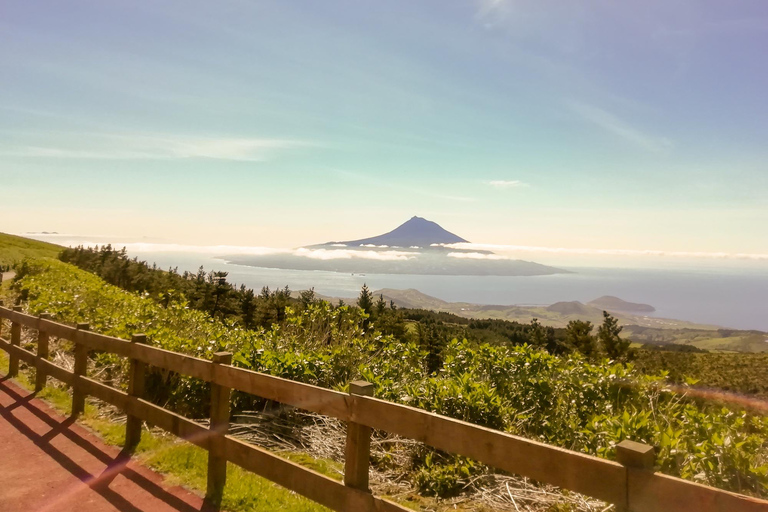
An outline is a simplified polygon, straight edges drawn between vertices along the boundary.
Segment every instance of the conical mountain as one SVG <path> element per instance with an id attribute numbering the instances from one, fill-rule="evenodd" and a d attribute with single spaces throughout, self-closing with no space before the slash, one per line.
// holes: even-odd
<path id="1" fill-rule="evenodd" d="M 441 244 L 464 243 L 468 241 L 446 230 L 436 223 L 420 217 L 415 216 L 388 233 L 364 239 L 329 243 L 342 244 L 349 246 L 374 245 L 378 246 L 385 245 L 391 247 L 428 247 L 433 244 Z"/>

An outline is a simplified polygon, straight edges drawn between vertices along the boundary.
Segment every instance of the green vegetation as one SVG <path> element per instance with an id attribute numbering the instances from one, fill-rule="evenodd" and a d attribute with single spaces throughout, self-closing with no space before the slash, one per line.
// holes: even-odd
<path id="1" fill-rule="evenodd" d="M 717 389 L 764 399 L 768 399 L 768 354 L 718 353 L 686 352 L 659 350 L 638 350 L 635 354 L 634 364 L 638 370 L 644 373 L 655 374 L 667 372 L 669 381 L 682 384 L 692 379 L 696 381 L 695 387 L 709 389 Z"/>
<path id="2" fill-rule="evenodd" d="M 657 345 L 668 348 L 673 344 L 693 347 L 709 351 L 736 352 L 751 352 L 755 353 L 768 352 L 768 336 L 764 332 L 728 329 L 662 328 L 658 328 L 635 325 L 625 325 L 625 331 L 629 339 L 637 343 L 644 344 Z"/>
<path id="3" fill-rule="evenodd" d="M 603 359 L 605 335 L 619 335 L 608 314 L 596 337 L 587 329 L 578 329 L 582 339 L 589 335 L 594 364 L 568 343 L 556 343 L 561 356 L 546 352 L 549 331 L 539 325 L 495 324 L 488 332 L 499 337 L 494 344 L 443 335 L 460 330 L 472 333 L 471 324 L 449 324 L 424 312 L 419 320 L 406 320 L 407 313 L 379 301 L 372 305 L 370 316 L 356 306 L 335 306 L 306 294 L 301 300 L 289 300 L 270 327 L 246 330 L 242 316 L 222 314 L 228 295 L 222 294 L 214 311 L 193 310 L 183 293 L 168 297 L 161 289 L 137 295 L 109 285 L 96 276 L 55 260 L 36 260 L 20 265 L 14 289 L 34 315 L 47 310 L 64 322 L 90 322 L 94 330 L 121 337 L 144 331 L 157 346 L 204 357 L 224 348 L 235 353 L 235 364 L 283 377 L 342 390 L 351 379 L 364 378 L 376 385 L 376 396 L 610 459 L 616 443 L 626 438 L 658 446 L 657 464 L 666 473 L 732 490 L 764 496 L 768 494 L 767 448 L 768 420 L 736 408 L 728 408 L 681 396 L 666 389 L 660 379 L 642 375 L 631 366 Z M 398 447 L 408 451 L 409 467 L 399 468 L 422 492 L 443 495 L 457 494 L 470 479 L 481 478 L 489 469 L 467 460 L 420 447 Z M 193 416 L 206 414 L 208 387 L 194 380 L 156 372 L 149 378 L 152 400 Z M 233 408 L 252 410 L 266 405 L 253 396 L 234 395 Z M 110 368 L 117 383 L 121 382 L 122 366 L 108 356 L 96 356 L 95 365 Z M 519 346 L 499 338 L 527 334 L 530 342 Z M 377 324 L 401 327 L 401 334 L 382 333 Z M 375 463 L 386 469 L 389 460 L 385 457 Z"/>
<path id="4" fill-rule="evenodd" d="M 6 271 L 27 257 L 50 257 L 55 258 L 63 248 L 53 244 L 33 240 L 26 238 L 8 234 L 0 233 L 0 272 Z"/>

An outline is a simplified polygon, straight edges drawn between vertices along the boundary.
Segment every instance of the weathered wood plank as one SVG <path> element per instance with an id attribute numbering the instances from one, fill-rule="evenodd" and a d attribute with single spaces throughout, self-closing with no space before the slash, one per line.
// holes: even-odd
<path id="1" fill-rule="evenodd" d="M 131 347 L 130 342 L 122 339 L 88 331 L 77 333 L 77 339 L 78 343 L 85 345 L 91 350 L 96 350 L 113 353 L 120 356 L 129 357 Z"/>
<path id="2" fill-rule="evenodd" d="M 345 448 L 345 458 L 344 485 L 363 491 L 370 492 L 369 487 L 370 444 L 372 429 L 368 426 L 349 421 L 347 425 L 347 432 Z M 354 381 L 349 384 L 349 393 L 353 395 L 368 396 L 373 396 L 374 385 L 364 381 Z"/>
<path id="3" fill-rule="evenodd" d="M 71 384 L 73 379 L 73 373 L 48 361 L 40 359 L 33 353 L 20 347 L 15 347 L 7 340 L 0 339 L 0 348 L 9 353 L 15 353 L 19 359 L 39 369 L 43 369 L 48 375 L 67 384 Z"/>
<path id="4" fill-rule="evenodd" d="M 231 366 L 221 368 L 217 380 L 220 384 L 267 399 L 310 411 L 344 420 L 349 420 L 349 413 L 347 405 L 348 394 L 320 387 L 302 383 Z"/>
<path id="5" fill-rule="evenodd" d="M 21 331 L 22 324 L 16 320 L 12 320 L 11 329 L 11 343 L 13 346 L 20 347 Z M 9 368 L 8 375 L 13 378 L 18 375 L 19 367 L 19 356 L 15 353 L 11 353 L 9 357 Z M 13 306 L 13 313 L 17 313 L 21 311 L 21 306 Z"/>
<path id="6" fill-rule="evenodd" d="M 133 397 L 139 398 L 143 398 L 145 390 L 145 385 L 146 363 L 134 359 L 130 359 L 129 375 L 128 394 Z M 133 451 L 140 441 L 142 424 L 141 418 L 128 413 L 126 421 L 125 448 L 129 451 Z M 132 337 L 131 343 L 138 344 L 142 344 L 146 343 L 146 336 L 142 334 L 137 334 Z"/>
<path id="7" fill-rule="evenodd" d="M 49 335 L 64 339 L 72 340 L 76 334 L 77 330 L 76 328 L 50 320 L 44 319 L 40 319 L 38 325 L 38 329 L 46 331 Z"/>
<path id="8" fill-rule="evenodd" d="M 232 354 L 228 352 L 219 352 L 213 355 L 213 382 L 211 383 L 210 414 L 209 428 L 211 437 L 209 444 L 206 499 L 207 503 L 218 509 L 221 503 L 226 482 L 226 473 L 227 463 L 224 437 L 229 431 L 231 389 L 216 383 L 218 373 L 223 369 L 222 365 L 230 365 L 232 358 Z"/>
<path id="9" fill-rule="evenodd" d="M 142 419 L 147 422 L 171 433 L 195 445 L 207 450 L 209 447 L 209 442 L 210 432 L 205 426 L 142 399 L 128 396 L 127 403 L 127 412 Z"/>
<path id="10" fill-rule="evenodd" d="M 702 512 L 768 512 L 768 501 L 728 492 L 665 475 L 628 467 L 628 509 L 633 512 L 687 512 L 691 511 Z"/>
<path id="11" fill-rule="evenodd" d="M 71 386 L 74 379 L 74 373 L 69 371 L 66 369 L 56 365 L 50 361 L 37 359 L 35 364 L 38 370 L 43 370 L 47 375 L 60 381 Z"/>
<path id="12" fill-rule="evenodd" d="M 142 344 L 130 344 L 130 350 L 126 355 L 131 358 L 141 361 L 153 366 L 173 371 L 178 373 L 210 382 L 212 377 L 212 362 L 210 361 Z"/>
<path id="13" fill-rule="evenodd" d="M 80 342 L 81 335 L 90 328 L 87 323 L 81 323 L 77 325 L 77 332 L 73 341 L 76 342 L 74 350 L 74 371 L 75 377 L 72 388 L 72 415 L 76 416 L 83 413 L 85 409 L 85 402 L 86 394 L 81 385 L 81 381 L 76 377 L 80 376 L 84 377 L 87 373 L 87 366 L 89 347 Z"/>
<path id="14" fill-rule="evenodd" d="M 266 478 L 290 490 L 302 495 L 333 510 L 341 511 L 370 512 L 405 512 L 410 510 L 393 502 L 373 496 L 369 493 L 349 487 L 345 487 L 342 483 L 279 457 L 267 451 L 236 439 L 226 437 L 226 451 L 227 459 L 243 468 Z"/>
<path id="15" fill-rule="evenodd" d="M 49 335 L 46 330 L 38 329 L 37 350 L 37 357 L 43 360 L 47 360 L 49 356 Z M 45 387 L 47 378 L 44 368 L 41 366 L 36 367 L 35 384 L 35 392 L 40 392 Z M 44 313 L 39 317 L 42 319 L 50 319 L 50 315 L 48 313 Z"/>
<path id="16" fill-rule="evenodd" d="M 626 496 L 626 469 L 618 463 L 563 449 L 421 410 L 368 397 L 351 396 L 352 421 L 423 442 L 435 448 L 469 457 L 496 468 L 585 494 L 610 503 L 623 503 Z"/>
<path id="17" fill-rule="evenodd" d="M 31 365 L 35 364 L 37 358 L 35 354 L 11 343 L 10 340 L 0 339 L 0 348 L 4 350 L 9 353 L 9 356 L 13 356 L 20 360 L 25 362 Z"/>
<path id="18" fill-rule="evenodd" d="M 83 393 L 92 396 L 117 407 L 125 410 L 128 405 L 128 395 L 127 393 L 90 378 L 82 376 L 75 376 L 75 386 L 81 388 Z"/>
<path id="19" fill-rule="evenodd" d="M 21 306 L 13 306 L 13 309 L 5 307 L 0 307 L 0 317 L 5 318 L 13 322 L 15 322 L 29 328 L 37 329 L 39 319 L 34 316 L 26 314 L 21 311 Z"/>

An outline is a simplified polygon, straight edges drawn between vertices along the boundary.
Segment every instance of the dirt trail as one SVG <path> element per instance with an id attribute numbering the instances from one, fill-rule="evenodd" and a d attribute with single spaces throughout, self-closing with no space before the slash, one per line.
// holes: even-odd
<path id="1" fill-rule="evenodd" d="M 203 510 L 203 502 L 200 497 L 182 488 L 165 485 L 160 475 L 121 455 L 117 448 L 105 445 L 100 439 L 72 421 L 59 415 L 48 406 L 4 377 L 0 382 L 0 509 L 4 512 L 193 512 Z"/>

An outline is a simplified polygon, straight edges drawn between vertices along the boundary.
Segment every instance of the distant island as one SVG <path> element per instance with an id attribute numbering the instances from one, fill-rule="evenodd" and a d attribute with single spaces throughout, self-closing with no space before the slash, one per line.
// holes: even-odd
<path id="1" fill-rule="evenodd" d="M 234 255 L 224 257 L 229 263 L 266 268 L 301 270 L 318 270 L 345 273 L 356 273 L 438 275 L 523 276 L 549 275 L 570 272 L 565 270 L 532 262 L 510 258 L 487 251 L 453 246 L 453 244 L 469 243 L 467 240 L 446 230 L 436 223 L 420 217 L 415 216 L 393 230 L 377 236 L 348 241 L 335 241 L 298 248 L 289 253 L 254 255 Z"/>
<path id="2" fill-rule="evenodd" d="M 588 305 L 611 312 L 623 312 L 639 314 L 656 312 L 656 310 L 652 305 L 628 302 L 614 296 L 603 296 L 599 298 L 589 302 Z"/>

